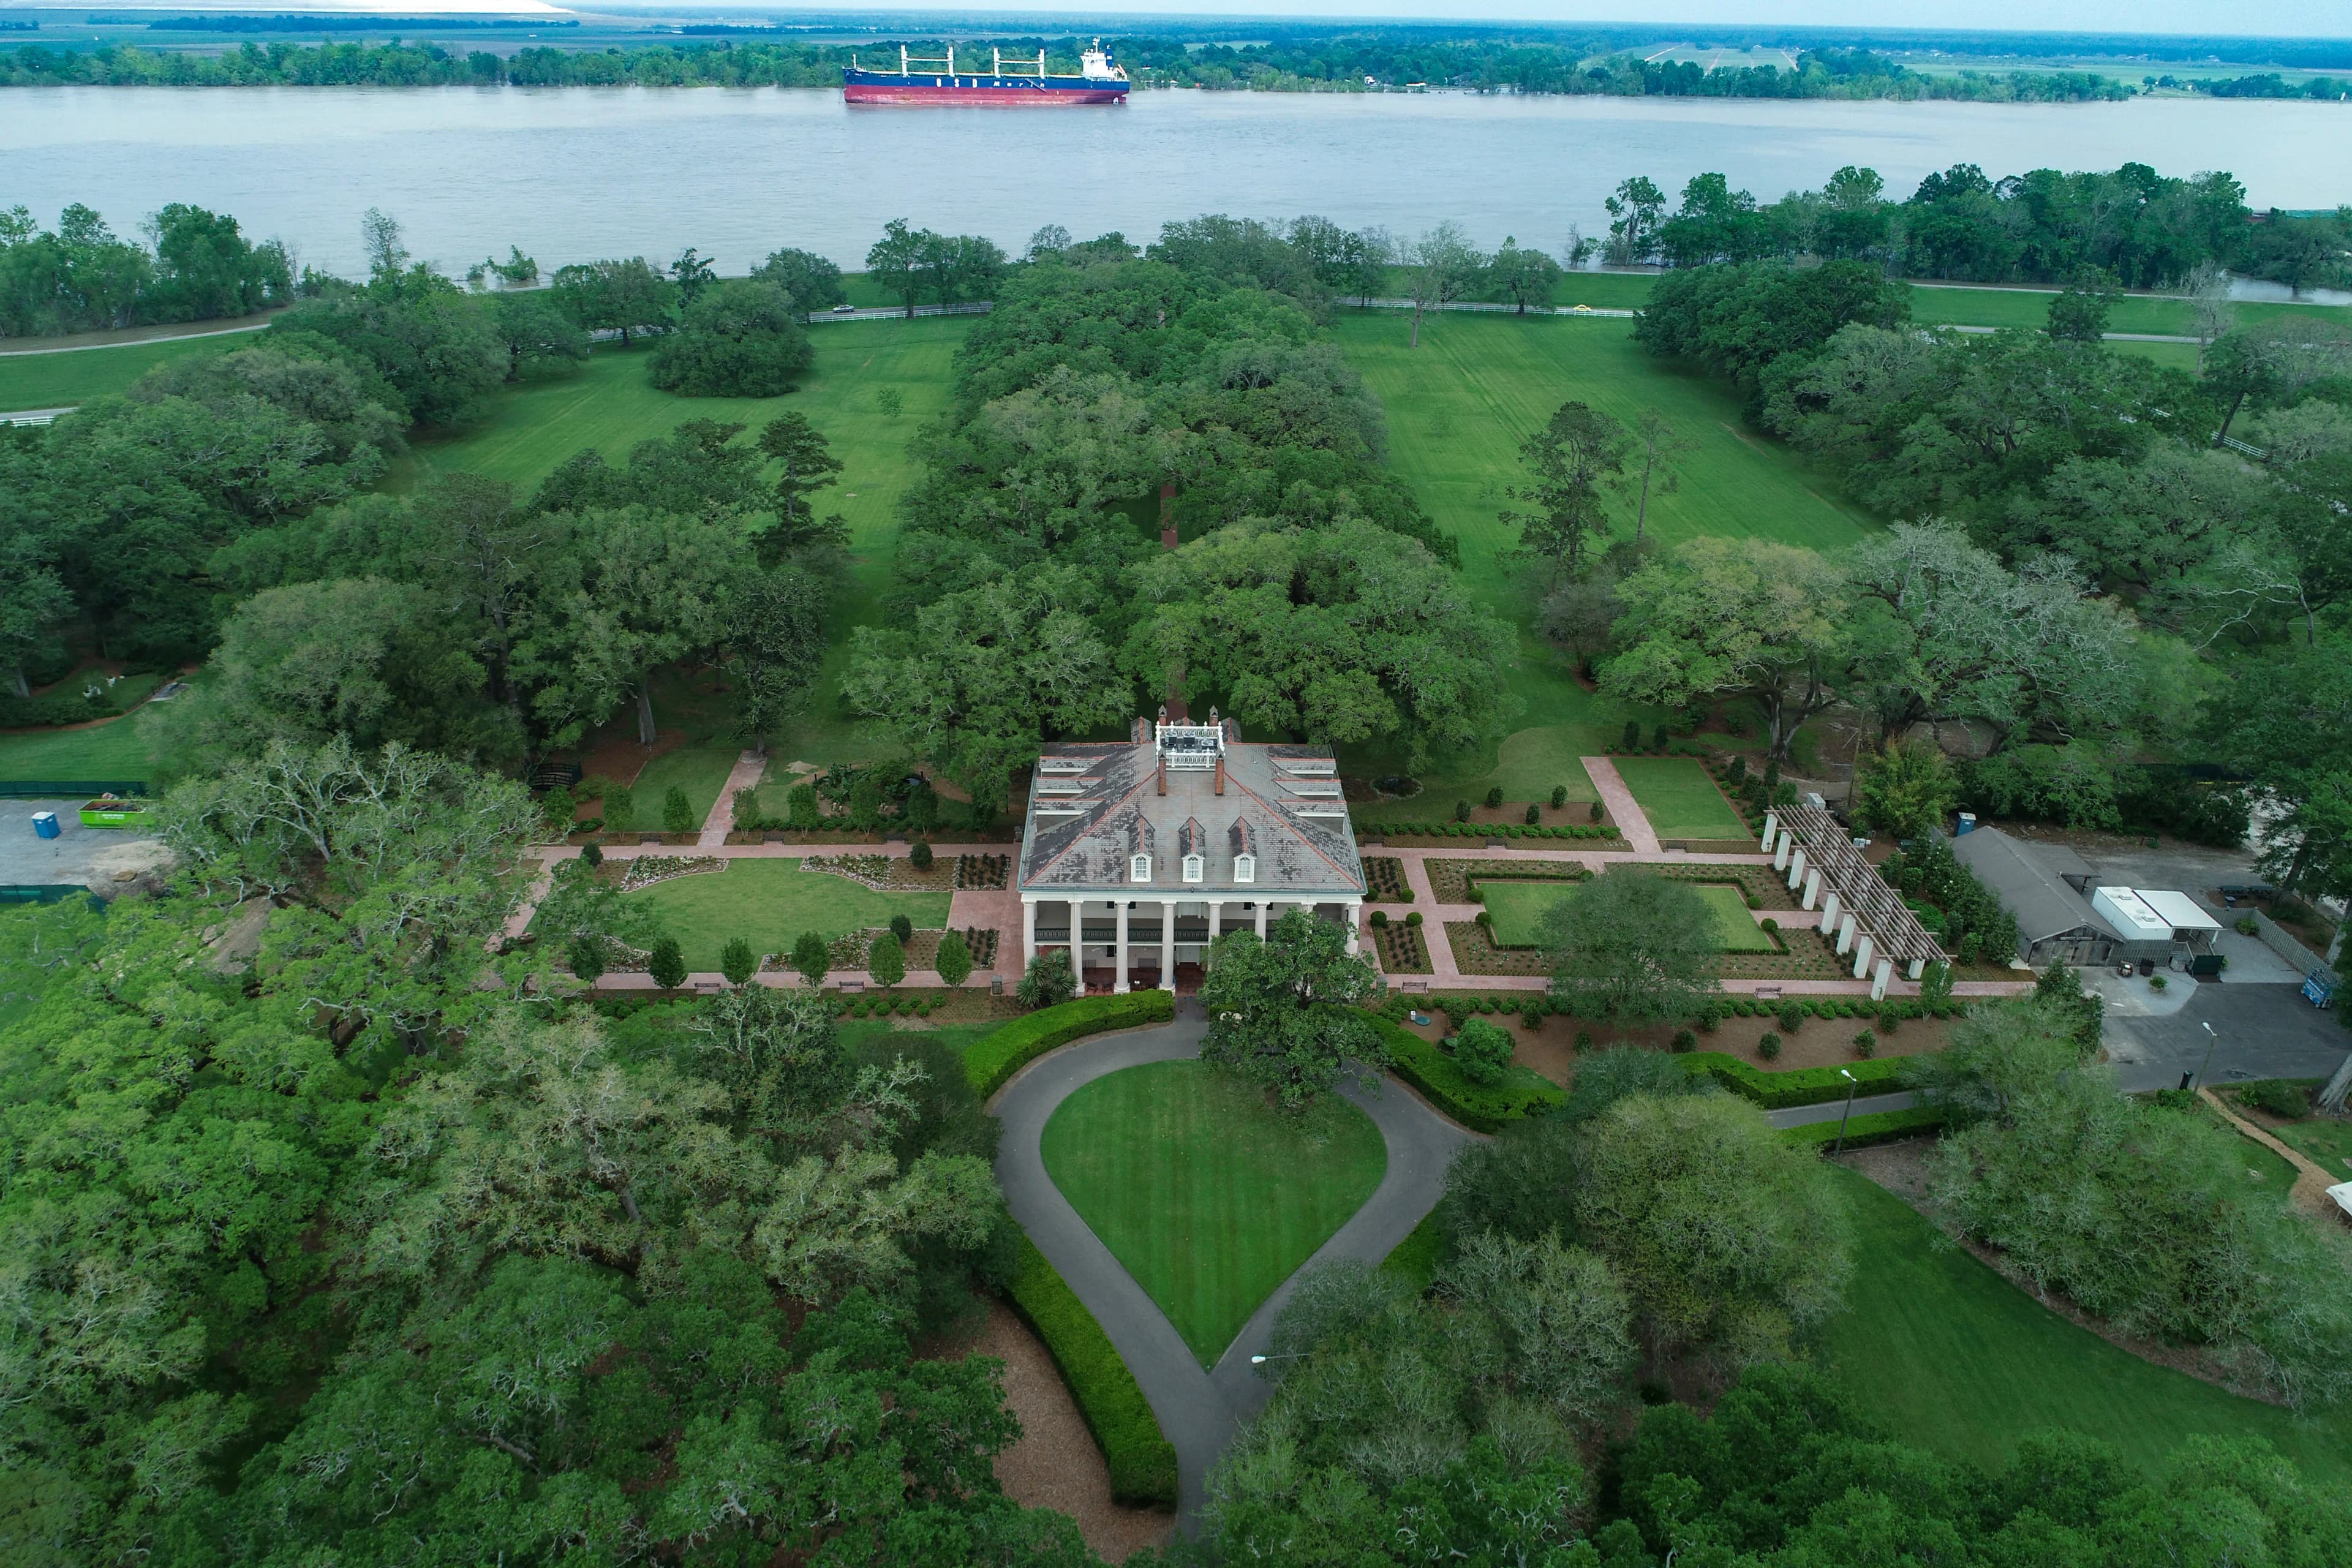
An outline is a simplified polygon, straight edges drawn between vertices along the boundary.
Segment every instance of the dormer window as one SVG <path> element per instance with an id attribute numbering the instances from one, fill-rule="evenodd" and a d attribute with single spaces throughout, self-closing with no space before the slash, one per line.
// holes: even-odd
<path id="1" fill-rule="evenodd" d="M 1182 880 L 1186 883 L 1199 883 L 1203 880 L 1205 867 L 1204 857 L 1196 854 L 1184 856 L 1181 865 Z"/>
<path id="2" fill-rule="evenodd" d="M 1130 857 L 1130 881 L 1136 883 L 1149 883 L 1151 879 L 1151 857 L 1147 854 L 1139 854 Z"/>
<path id="3" fill-rule="evenodd" d="M 1249 884 L 1255 882 L 1255 858 L 1249 853 L 1235 856 L 1234 862 L 1234 879 L 1238 884 Z"/>

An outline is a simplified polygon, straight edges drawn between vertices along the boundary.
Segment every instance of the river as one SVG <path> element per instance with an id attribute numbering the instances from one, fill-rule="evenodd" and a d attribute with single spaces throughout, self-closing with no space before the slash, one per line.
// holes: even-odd
<path id="1" fill-rule="evenodd" d="M 1014 251 L 1040 224 L 1149 238 L 1164 220 L 1211 212 L 1279 218 L 1309 212 L 1404 234 L 1452 218 L 1486 247 L 1507 236 L 1557 251 L 1574 225 L 1589 237 L 1606 227 L 1601 201 L 1622 176 L 1646 174 L 1672 194 L 1692 174 L 1715 169 L 1767 200 L 1853 163 L 1877 168 L 1898 196 L 1930 171 L 1969 161 L 1996 176 L 2040 166 L 2102 169 L 2137 160 L 2175 176 L 2219 166 L 2238 175 L 2256 206 L 2320 207 L 2352 197 L 2352 105 L 2146 98 L 2110 105 L 2000 105 L 1643 99 L 1150 92 L 1117 108 L 1044 110 L 847 108 L 832 90 L 685 89 L 56 89 L 0 90 L 0 207 L 24 202 L 47 224 L 69 201 L 95 205 L 123 233 L 163 203 L 184 200 L 236 215 L 250 235 L 282 237 L 304 261 L 343 273 L 360 268 L 359 215 L 376 205 L 403 221 L 413 251 L 451 268 L 519 243 L 545 265 L 628 253 L 665 259 L 689 244 L 739 273 L 773 247 L 796 245 L 856 267 L 887 219 L 988 236 Z"/>

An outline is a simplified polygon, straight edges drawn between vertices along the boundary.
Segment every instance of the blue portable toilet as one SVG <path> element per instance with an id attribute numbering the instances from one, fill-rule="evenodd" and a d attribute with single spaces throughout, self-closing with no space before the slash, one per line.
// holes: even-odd
<path id="1" fill-rule="evenodd" d="M 1962 812 L 1958 814 L 1955 837 L 1966 835 L 1973 831 L 1977 825 L 1977 818 L 1974 813 Z"/>
<path id="2" fill-rule="evenodd" d="M 54 811 L 40 811 L 33 814 L 32 818 L 33 826 L 37 837 L 44 839 L 58 839 L 62 833 Z"/>

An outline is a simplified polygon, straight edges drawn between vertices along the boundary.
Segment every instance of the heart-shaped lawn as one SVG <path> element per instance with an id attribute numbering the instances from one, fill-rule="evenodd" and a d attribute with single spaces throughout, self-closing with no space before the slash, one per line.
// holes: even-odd
<path id="1" fill-rule="evenodd" d="M 1042 1157 L 1053 1180 L 1096 1234 L 1156 1302 L 1204 1366 L 1212 1366 L 1259 1306 L 1370 1198 L 1385 1173 L 1385 1142 L 1369 1117 L 1337 1095 L 1326 1095 L 1301 1117 L 1287 1117 L 1267 1104 L 1262 1092 L 1197 1061 L 1181 1059 L 1124 1068 L 1078 1089 L 1055 1110 L 1043 1132 Z"/>

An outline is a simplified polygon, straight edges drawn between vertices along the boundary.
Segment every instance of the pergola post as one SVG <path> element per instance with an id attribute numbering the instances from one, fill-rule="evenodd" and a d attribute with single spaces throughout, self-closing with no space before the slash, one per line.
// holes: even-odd
<path id="1" fill-rule="evenodd" d="M 1116 913 L 1115 960 L 1116 968 L 1114 994 L 1127 994 L 1130 991 L 1129 972 L 1129 902 L 1123 899 L 1113 900 Z"/>
<path id="2" fill-rule="evenodd" d="M 1779 828 L 1773 849 L 1772 867 L 1777 871 L 1784 871 L 1790 862 L 1790 852 L 1794 842 L 1794 835 L 1787 826 L 1783 826 Z"/>
<path id="3" fill-rule="evenodd" d="M 1800 902 L 1801 910 L 1811 910 L 1820 900 L 1822 882 L 1822 872 L 1816 867 L 1810 869 L 1805 880 L 1803 891 Z"/>
<path id="4" fill-rule="evenodd" d="M 1800 845 L 1792 853 L 1788 878 L 1788 888 L 1792 893 L 1800 887 L 1805 877 L 1808 862 L 1806 850 Z"/>
<path id="5" fill-rule="evenodd" d="M 1907 979 L 1916 982 L 1922 979 L 1927 962 L 1924 958 L 1915 957 L 1908 961 L 1906 973 Z"/>
<path id="6" fill-rule="evenodd" d="M 1834 886 L 1831 886 L 1826 890 L 1823 900 L 1821 931 L 1833 934 L 1837 926 L 1842 908 L 1839 895 Z"/>
<path id="7" fill-rule="evenodd" d="M 1874 1001 L 1884 1000 L 1893 968 L 1893 960 L 1881 957 L 1874 968 L 1871 995 Z"/>
<path id="8" fill-rule="evenodd" d="M 1838 930 L 1835 949 L 1836 955 L 1843 957 L 1851 950 L 1856 936 L 1858 922 L 1856 915 L 1850 910 L 1843 916 Z"/>
<path id="9" fill-rule="evenodd" d="M 1768 853 L 1772 851 L 1779 825 L 1777 810 L 1767 812 L 1762 829 L 1760 846 L 1762 851 Z"/>
<path id="10" fill-rule="evenodd" d="M 1851 976 L 1857 980 L 1863 979 L 1869 972 L 1874 951 L 1872 936 L 1866 931 L 1857 933 L 1854 949 L 1855 958 Z"/>

